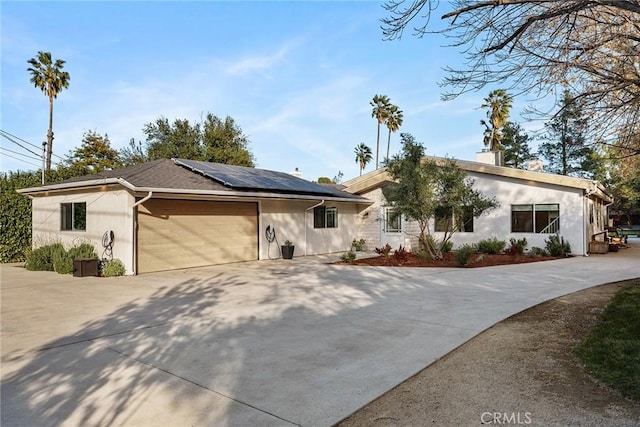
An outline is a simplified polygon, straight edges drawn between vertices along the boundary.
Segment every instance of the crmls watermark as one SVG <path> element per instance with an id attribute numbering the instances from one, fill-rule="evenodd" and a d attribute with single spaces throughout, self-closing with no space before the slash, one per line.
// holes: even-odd
<path id="1" fill-rule="evenodd" d="M 508 425 L 528 425 L 532 423 L 532 414 L 529 412 L 483 412 L 480 417 L 481 424 Z"/>

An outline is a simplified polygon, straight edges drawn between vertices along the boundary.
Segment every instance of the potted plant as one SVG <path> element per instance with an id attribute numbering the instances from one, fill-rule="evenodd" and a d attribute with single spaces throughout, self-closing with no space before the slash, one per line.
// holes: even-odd
<path id="1" fill-rule="evenodd" d="M 281 247 L 282 257 L 284 259 L 292 259 L 294 253 L 295 247 L 291 241 L 288 240 L 287 239 Z"/>
<path id="2" fill-rule="evenodd" d="M 352 244 L 352 248 L 356 251 L 363 251 L 365 243 L 365 240 L 363 239 L 358 240 L 354 239 L 353 238 Z"/>

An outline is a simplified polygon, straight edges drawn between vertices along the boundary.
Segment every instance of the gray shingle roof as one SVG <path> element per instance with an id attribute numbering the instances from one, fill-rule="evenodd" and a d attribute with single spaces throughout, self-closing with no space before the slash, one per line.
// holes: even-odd
<path id="1" fill-rule="evenodd" d="M 95 174 L 72 178 L 52 185 L 79 183 L 109 178 L 120 178 L 137 188 L 149 188 L 169 190 L 189 190 L 289 194 L 308 195 L 318 197 L 324 197 L 358 199 L 367 200 L 359 196 L 345 192 L 331 186 L 325 186 L 295 177 L 289 174 L 261 169 L 218 164 L 209 162 L 198 162 L 181 159 L 160 159 L 116 170 L 105 171 Z M 241 185 L 238 179 L 242 179 Z M 207 173 L 203 174 L 204 169 Z"/>
<path id="2" fill-rule="evenodd" d="M 72 178 L 61 182 L 62 183 L 69 183 L 103 179 L 104 178 L 121 178 L 128 182 L 135 187 L 198 190 L 225 190 L 225 187 L 205 177 L 193 173 L 177 165 L 171 159 L 160 159 L 120 169 L 105 171 L 95 174 Z"/>

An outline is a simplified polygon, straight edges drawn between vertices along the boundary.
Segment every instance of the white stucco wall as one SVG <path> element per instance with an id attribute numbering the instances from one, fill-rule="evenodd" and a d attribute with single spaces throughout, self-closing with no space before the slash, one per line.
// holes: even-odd
<path id="1" fill-rule="evenodd" d="M 262 200 L 260 204 L 259 244 L 260 248 L 260 259 L 278 258 L 280 253 L 275 241 L 270 245 L 265 236 L 265 229 L 269 225 L 276 230 L 277 244 L 282 245 L 286 240 L 290 240 L 295 246 L 294 256 L 311 255 L 347 251 L 357 234 L 355 224 L 357 212 L 355 203 L 333 202 L 326 202 L 323 206 L 332 207 L 337 207 L 338 215 L 338 228 L 313 229 L 313 209 L 305 210 L 320 202 L 308 201 L 270 200 Z"/>
<path id="2" fill-rule="evenodd" d="M 132 206 L 135 200 L 126 190 L 103 189 L 103 191 L 82 192 L 78 191 L 44 197 L 33 197 L 33 234 L 32 243 L 34 248 L 54 242 L 61 242 L 68 248 L 77 244 L 88 241 L 94 246 L 99 258 L 102 258 L 103 251 L 102 240 L 104 233 L 109 230 L 113 231 L 115 236 L 113 248 L 113 257 L 119 259 L 124 263 L 127 274 L 133 274 L 133 225 Z M 61 203 L 80 203 L 86 201 L 86 231 L 61 231 Z"/>
<path id="3" fill-rule="evenodd" d="M 474 220 L 474 232 L 456 232 L 452 239 L 455 247 L 468 243 L 474 243 L 480 240 L 495 237 L 508 242 L 510 238 L 520 239 L 524 237 L 528 240 L 528 248 L 535 246 L 544 248 L 548 234 L 526 233 L 511 233 L 511 204 L 547 204 L 556 203 L 560 205 L 560 235 L 571 244 L 572 254 L 583 255 L 587 252 L 591 233 L 602 227 L 604 223 L 589 225 L 589 217 L 584 217 L 587 202 L 581 189 L 577 189 L 505 177 L 468 173 L 469 177 L 475 180 L 474 186 L 489 197 L 495 197 L 500 206 Z M 380 187 L 361 195 L 376 202 L 357 217 L 358 238 L 367 239 L 368 249 L 390 243 L 395 249 L 402 240 L 409 247 L 409 239 L 414 250 L 417 243 L 418 228 L 415 222 L 408 223 L 403 220 L 403 238 L 383 232 L 383 219 L 385 201 Z M 434 233 L 435 238 L 439 237 L 442 233 Z M 429 224 L 432 231 L 434 224 Z M 600 206 L 600 216 L 603 210 Z"/>

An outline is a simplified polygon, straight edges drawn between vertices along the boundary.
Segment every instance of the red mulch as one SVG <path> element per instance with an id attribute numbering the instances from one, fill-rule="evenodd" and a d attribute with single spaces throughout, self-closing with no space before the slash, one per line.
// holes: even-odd
<path id="1" fill-rule="evenodd" d="M 391 254 L 388 259 L 381 255 L 376 257 L 359 259 L 354 262 L 354 265 L 377 266 L 428 267 L 461 267 L 455 263 L 454 253 L 444 253 L 444 260 L 426 260 L 422 257 L 415 254 L 409 253 L 406 260 L 400 261 L 396 259 Z M 493 266 L 545 261 L 557 259 L 559 258 L 549 256 L 545 257 L 539 256 L 534 257 L 523 255 L 493 254 L 474 254 L 464 268 L 486 267 Z M 338 262 L 335 264 L 348 264 L 343 262 Z"/>

